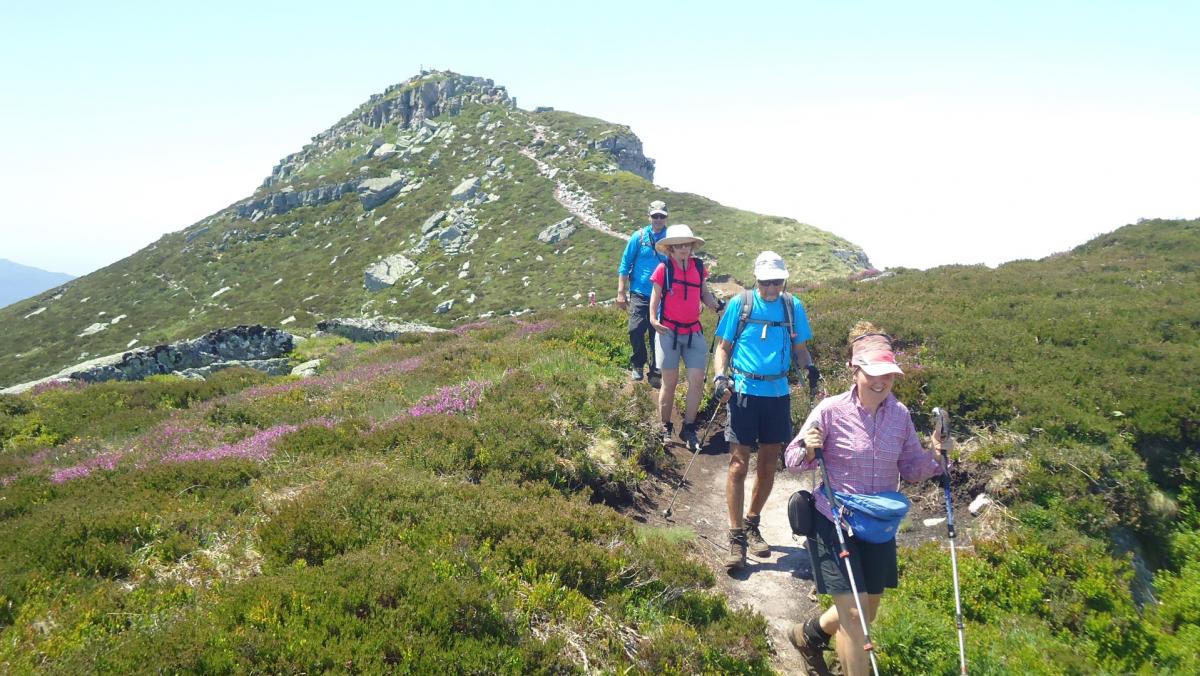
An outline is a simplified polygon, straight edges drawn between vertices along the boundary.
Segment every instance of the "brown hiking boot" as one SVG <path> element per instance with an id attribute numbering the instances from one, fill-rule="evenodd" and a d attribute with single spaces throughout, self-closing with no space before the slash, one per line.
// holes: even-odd
<path id="1" fill-rule="evenodd" d="M 757 557 L 765 557 L 770 555 L 770 547 L 762 537 L 759 527 L 760 523 L 761 515 L 754 517 L 746 517 L 744 521 L 745 525 L 746 536 L 749 552 Z"/>
<path id="2" fill-rule="evenodd" d="M 733 571 L 741 568 L 746 564 L 747 542 L 745 529 L 730 529 L 730 551 L 725 561 L 725 566 L 728 571 Z"/>
<path id="3" fill-rule="evenodd" d="M 811 676 L 832 676 L 824 657 L 822 648 L 809 645 L 804 634 L 804 623 L 792 624 L 788 634 L 788 639 L 800 654 L 805 665 L 806 672 Z"/>

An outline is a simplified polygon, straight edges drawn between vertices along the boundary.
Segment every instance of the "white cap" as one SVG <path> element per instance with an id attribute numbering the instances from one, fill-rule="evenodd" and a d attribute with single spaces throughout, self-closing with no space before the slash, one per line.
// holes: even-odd
<path id="1" fill-rule="evenodd" d="M 764 251 L 755 259 L 754 270 L 755 277 L 758 281 L 787 279 L 789 276 L 784 260 L 780 255 L 772 251 Z"/>
<path id="2" fill-rule="evenodd" d="M 650 203 L 648 213 L 652 216 L 656 214 L 668 215 L 668 211 L 664 201 L 656 200 Z"/>

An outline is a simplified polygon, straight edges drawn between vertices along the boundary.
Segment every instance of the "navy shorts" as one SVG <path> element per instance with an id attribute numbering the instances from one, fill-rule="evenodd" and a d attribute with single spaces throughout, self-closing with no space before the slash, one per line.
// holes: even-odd
<path id="1" fill-rule="evenodd" d="M 729 403 L 729 423 L 726 428 L 725 437 L 728 442 L 748 446 L 759 444 L 788 443 L 792 437 L 790 395 L 775 397 L 768 397 L 735 393 Z"/>
<path id="2" fill-rule="evenodd" d="M 855 583 L 860 594 L 882 594 L 886 588 L 896 588 L 898 584 L 897 544 L 894 538 L 884 543 L 872 543 L 849 537 L 846 542 Z M 839 557 L 840 548 L 833 523 L 822 514 L 814 510 L 813 517 L 815 534 L 807 539 L 806 545 L 813 563 L 814 579 L 818 593 L 835 595 L 854 593 L 847 579 L 844 560 Z"/>

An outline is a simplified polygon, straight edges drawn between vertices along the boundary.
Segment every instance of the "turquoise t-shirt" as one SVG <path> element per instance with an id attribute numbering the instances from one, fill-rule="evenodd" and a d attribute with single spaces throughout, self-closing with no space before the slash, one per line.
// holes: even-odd
<path id="1" fill-rule="evenodd" d="M 786 374 L 791 366 L 791 345 L 811 340 L 812 334 L 804 308 L 797 297 L 793 295 L 793 324 L 795 339 L 791 339 L 785 326 L 771 326 L 748 322 L 734 346 L 730 361 L 731 377 L 737 392 L 750 395 L 778 397 L 789 394 L 787 377 L 771 380 L 760 380 L 748 378 L 736 372 L 740 370 L 760 375 Z M 716 330 L 716 336 L 733 343 L 740 318 L 742 303 L 742 293 L 730 299 Z M 781 297 L 767 304 L 756 289 L 752 297 L 753 304 L 750 318 L 783 323 L 787 319 Z"/>

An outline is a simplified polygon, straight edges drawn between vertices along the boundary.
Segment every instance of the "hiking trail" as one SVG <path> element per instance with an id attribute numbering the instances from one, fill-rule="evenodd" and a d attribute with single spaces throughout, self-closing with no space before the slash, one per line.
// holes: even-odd
<path id="1" fill-rule="evenodd" d="M 573 180 L 557 178 L 566 172 L 537 157 L 533 149 L 526 147 L 518 151 L 535 163 L 541 175 L 555 182 L 554 197 L 559 204 L 586 226 L 610 236 L 627 241 L 629 236 L 614 229 L 607 223 L 598 217 L 592 209 L 595 199 Z M 534 143 L 547 141 L 546 128 L 540 125 L 531 125 L 534 136 Z"/>
<path id="2" fill-rule="evenodd" d="M 696 534 L 693 550 L 697 559 L 708 566 L 731 607 L 748 607 L 764 616 L 769 626 L 768 638 L 774 652 L 770 666 L 781 674 L 807 674 L 802 661 L 786 636 L 791 626 L 818 610 L 818 598 L 811 578 L 811 565 L 803 536 L 793 540 L 787 515 L 787 504 L 791 494 L 800 489 L 813 490 L 818 481 L 815 472 L 792 473 L 778 465 L 773 488 L 762 512 L 760 529 L 772 552 L 762 559 L 748 554 L 746 566 L 729 574 L 723 564 L 729 547 L 725 489 L 730 456 L 724 436 L 725 411 L 719 413 L 709 429 L 697 432 L 703 444 L 674 504 L 671 519 L 662 515 L 692 454 L 680 441 L 667 449 L 673 460 L 667 470 L 645 487 L 646 500 L 627 509 L 629 517 L 656 528 L 688 528 Z M 945 517 L 942 489 L 930 481 L 917 484 L 901 482 L 900 490 L 910 497 L 914 506 L 897 538 L 900 548 L 911 547 L 927 541 L 938 541 L 948 554 L 944 525 L 922 526 L 923 519 Z M 968 475 L 964 467 L 951 469 L 955 488 L 955 519 L 957 527 L 959 556 L 972 549 L 971 527 L 977 520 L 967 509 L 966 501 L 980 490 L 987 477 L 980 474 Z M 748 506 L 757 468 L 757 452 L 753 452 L 745 487 L 745 499 Z M 824 653 L 833 673 L 840 673 L 834 651 Z M 712 414 L 703 406 L 697 419 L 702 426 Z M 678 411 L 672 413 L 676 431 L 683 425 Z M 952 631 L 953 608 L 948 608 L 946 619 Z M 629 391 L 635 393 L 644 386 L 630 386 Z"/>

